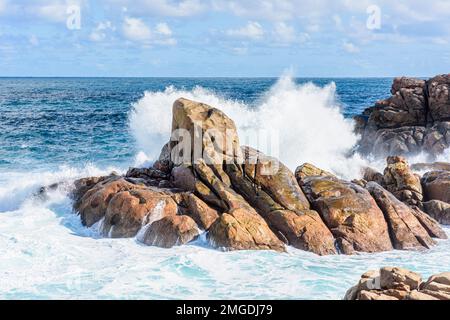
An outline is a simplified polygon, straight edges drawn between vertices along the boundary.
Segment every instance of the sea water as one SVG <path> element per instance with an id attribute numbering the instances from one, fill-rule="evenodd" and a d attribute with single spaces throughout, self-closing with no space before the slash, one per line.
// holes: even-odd
<path id="1" fill-rule="evenodd" d="M 305 162 L 310 162 L 348 179 L 359 177 L 361 166 L 370 165 L 382 169 L 384 161 L 367 159 L 351 152 L 358 138 L 353 134 L 351 117 L 377 101 L 388 96 L 392 79 L 301 79 L 285 76 L 278 78 L 213 78 L 209 79 L 169 78 L 0 78 L 0 299 L 195 299 L 340 299 L 365 271 L 391 265 L 405 267 L 426 275 L 450 270 L 450 241 L 441 241 L 431 250 L 420 252 L 391 252 L 350 256 L 339 255 L 322 257 L 292 248 L 286 253 L 263 251 L 239 252 L 220 252 L 209 247 L 204 234 L 196 242 L 180 247 L 165 249 L 142 245 L 135 239 L 109 239 L 100 237 L 96 226 L 88 229 L 82 226 L 79 217 L 72 212 L 70 200 L 67 195 L 75 178 L 107 174 L 112 171 L 125 172 L 129 166 L 143 166 L 151 164 L 170 135 L 171 107 L 174 100 L 183 97 L 205 102 L 223 110 L 235 120 L 242 141 L 251 130 L 266 129 L 276 133 L 281 146 L 278 156 L 292 169 Z M 34 196 L 41 186 L 59 182 L 59 188 L 50 192 L 44 199 Z"/>

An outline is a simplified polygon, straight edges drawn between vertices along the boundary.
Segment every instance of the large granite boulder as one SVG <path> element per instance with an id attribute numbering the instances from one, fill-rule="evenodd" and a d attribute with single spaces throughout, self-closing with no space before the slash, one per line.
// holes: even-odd
<path id="1" fill-rule="evenodd" d="M 423 194 L 420 177 L 412 172 L 406 159 L 402 157 L 395 156 L 387 157 L 387 166 L 384 171 L 383 182 L 383 186 L 400 200 L 410 205 L 420 205 L 423 199 Z"/>
<path id="2" fill-rule="evenodd" d="M 349 289 L 345 295 L 344 300 L 450 300 L 450 273 L 443 273 L 432 276 L 425 282 L 422 282 L 422 278 L 420 274 L 402 268 L 394 267 L 385 267 L 377 271 L 369 271 L 363 274 L 357 285 Z"/>
<path id="3" fill-rule="evenodd" d="M 446 75 L 440 75 L 433 78 L 427 81 L 428 98 L 429 106 L 429 114 L 432 121 L 450 121 L 450 74 Z"/>
<path id="4" fill-rule="evenodd" d="M 404 250 L 418 249 L 423 247 L 428 248 L 432 246 L 435 243 L 426 230 L 415 216 L 413 209 L 400 201 L 393 195 L 375 182 L 369 182 L 366 187 L 376 202 L 383 212 L 389 227 L 389 232 L 395 249 Z"/>
<path id="5" fill-rule="evenodd" d="M 318 211 L 320 215 L 336 239 L 341 251 L 346 254 L 352 254 L 356 252 L 372 252 L 387 251 L 392 249 L 392 245 L 389 237 L 388 228 L 382 212 L 378 207 L 368 191 L 356 184 L 338 179 L 331 176 L 311 176 L 304 178 L 299 182 L 310 200 L 314 209 Z"/>
<path id="6" fill-rule="evenodd" d="M 199 234 L 198 226 L 193 219 L 188 216 L 182 215 L 171 215 L 158 220 L 148 225 L 141 240 L 145 245 L 156 246 L 164 248 L 169 248 L 186 244 L 196 239 Z"/>
<path id="7" fill-rule="evenodd" d="M 450 204 L 448 203 L 437 200 L 430 200 L 432 201 L 424 202 L 423 205 L 424 211 L 430 216 L 434 219 L 441 224 L 446 225 L 450 225 Z"/>
<path id="8" fill-rule="evenodd" d="M 425 199 L 426 201 L 435 200 L 439 200 L 450 204 L 450 171 L 433 171 L 427 173 L 423 176 L 421 180 L 424 192 Z"/>
<path id="9" fill-rule="evenodd" d="M 155 188 L 150 189 L 138 189 L 118 192 L 113 196 L 109 202 L 104 219 L 101 226 L 101 231 L 103 235 L 113 238 L 126 238 L 136 236 L 140 229 L 144 226 L 152 223 L 164 217 L 176 215 L 178 211 L 178 206 L 171 193 Z"/>

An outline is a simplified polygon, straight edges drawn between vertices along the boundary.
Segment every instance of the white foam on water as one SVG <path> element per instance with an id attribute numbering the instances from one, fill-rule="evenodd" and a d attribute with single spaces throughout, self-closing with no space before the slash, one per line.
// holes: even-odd
<path id="1" fill-rule="evenodd" d="M 249 106 L 241 102 L 227 99 L 211 91 L 198 87 L 190 91 L 182 90 L 170 87 L 161 92 L 146 92 L 144 97 L 134 104 L 130 117 L 130 127 L 139 145 L 148 158 L 157 159 L 162 146 L 169 140 L 171 132 L 171 106 L 176 99 L 182 97 L 205 103 L 218 108 L 226 113 L 237 125 L 241 144 L 248 144 L 280 159 L 293 170 L 305 162 L 309 162 L 326 170 L 330 170 L 344 177 L 358 176 L 361 167 L 367 165 L 366 161 L 358 155 L 348 156 L 357 141 L 358 137 L 353 133 L 353 125 L 352 120 L 345 119 L 336 98 L 336 85 L 332 83 L 323 87 L 319 87 L 311 83 L 297 85 L 291 77 L 287 75 L 280 78 L 274 86 L 256 102 L 255 106 Z M 269 134 L 277 137 L 278 146 L 271 148 Z M 259 135 L 261 139 L 259 143 L 254 139 L 255 135 Z"/>

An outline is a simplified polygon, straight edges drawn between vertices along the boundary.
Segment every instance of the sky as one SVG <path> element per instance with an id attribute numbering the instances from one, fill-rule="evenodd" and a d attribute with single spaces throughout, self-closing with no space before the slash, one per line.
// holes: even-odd
<path id="1" fill-rule="evenodd" d="M 426 77 L 450 72 L 450 0 L 237 0 L 0 0 L 0 76 L 103 76 L 153 77 L 275 77 L 290 69 L 298 77 L 385 77 L 405 75 Z"/>

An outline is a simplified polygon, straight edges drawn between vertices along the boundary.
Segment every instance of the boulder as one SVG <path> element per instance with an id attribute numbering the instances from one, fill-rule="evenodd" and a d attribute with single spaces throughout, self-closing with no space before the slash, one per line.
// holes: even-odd
<path id="1" fill-rule="evenodd" d="M 446 233 L 440 226 L 438 221 L 437 221 L 429 215 L 428 215 L 419 208 L 415 206 L 411 208 L 413 213 L 416 218 L 432 238 L 446 239 L 448 238 Z"/>
<path id="2" fill-rule="evenodd" d="M 263 182 L 259 185 L 257 184 L 258 178 L 254 179 L 247 177 L 243 169 L 236 165 L 228 165 L 226 170 L 230 178 L 233 185 L 240 193 L 257 211 L 268 223 L 270 227 L 279 238 L 284 242 L 299 249 L 313 252 L 320 255 L 335 254 L 336 252 L 333 236 L 320 217 L 317 212 L 309 209 L 304 209 L 297 204 L 293 205 L 288 201 L 284 206 L 274 200 L 277 197 L 269 195 L 262 186 Z M 295 188 L 296 182 L 291 180 L 289 183 L 293 186 L 292 190 L 296 192 L 298 185 Z M 283 175 L 286 178 L 292 179 L 292 175 Z M 309 206 L 309 203 L 304 203 L 303 206 Z M 296 198 L 295 192 L 291 197 Z M 289 206 L 292 210 L 285 208 Z M 289 198 L 280 198 L 286 200 Z"/>
<path id="3" fill-rule="evenodd" d="M 435 200 L 439 200 L 450 204 L 450 171 L 433 171 L 427 173 L 423 176 L 421 180 L 424 192 L 425 199 L 426 201 Z"/>
<path id="4" fill-rule="evenodd" d="M 400 201 L 393 195 L 375 182 L 369 182 L 366 187 L 376 202 L 383 212 L 389 227 L 389 232 L 395 249 L 404 250 L 418 249 L 423 247 L 428 248 L 434 244 L 434 243 L 427 231 L 416 218 L 412 209 L 408 206 Z"/>
<path id="5" fill-rule="evenodd" d="M 375 169 L 368 167 L 364 168 L 363 168 L 362 172 L 363 178 L 366 182 L 368 182 L 372 181 L 377 183 L 381 185 L 382 184 L 384 183 L 384 178 L 383 174 L 379 172 Z"/>
<path id="6" fill-rule="evenodd" d="M 406 159 L 402 157 L 395 156 L 387 157 L 387 166 L 384 171 L 383 180 L 383 186 L 400 200 L 409 205 L 420 205 L 423 199 L 420 177 L 412 172 Z"/>
<path id="7" fill-rule="evenodd" d="M 252 210 L 241 209 L 236 209 L 229 213 L 222 214 L 213 224 L 209 229 L 208 238 L 212 246 L 224 250 L 260 250 L 262 249 L 280 251 L 284 251 L 285 249 L 283 244 L 270 229 L 262 217 Z"/>
<path id="8" fill-rule="evenodd" d="M 430 216 L 434 219 L 441 224 L 446 225 L 450 225 L 450 204 L 448 203 L 437 200 L 430 200 L 432 201 L 424 202 L 423 205 L 424 211 Z"/>
<path id="9" fill-rule="evenodd" d="M 397 289 L 407 291 L 415 290 L 419 288 L 419 287 L 422 282 L 422 278 L 420 274 L 410 271 L 406 269 L 395 267 L 385 267 L 380 269 L 380 286 L 382 290 L 393 289 Z"/>
<path id="10" fill-rule="evenodd" d="M 295 176 L 298 182 L 299 181 L 300 181 L 307 177 L 314 176 L 334 176 L 333 174 L 319 168 L 309 163 L 305 163 L 297 168 L 295 172 Z"/>
<path id="11" fill-rule="evenodd" d="M 193 194 L 191 193 L 184 193 L 182 197 L 187 208 L 186 215 L 190 216 L 197 224 L 200 228 L 204 230 L 208 230 L 213 223 L 220 217 L 218 211 L 213 209 L 209 206 L 203 201 Z"/>
<path id="12" fill-rule="evenodd" d="M 138 189 L 119 192 L 114 195 L 109 202 L 103 222 L 101 226 L 101 231 L 104 236 L 108 236 L 114 238 L 124 238 L 136 236 L 140 229 L 144 226 L 167 216 L 172 216 L 177 214 L 178 208 L 177 204 L 173 199 L 171 194 L 155 188 L 156 189 Z"/>
<path id="13" fill-rule="evenodd" d="M 195 164 L 197 159 L 201 159 L 205 161 L 209 164 L 220 166 L 224 162 L 232 162 L 235 158 L 240 156 L 240 147 L 236 127 L 233 120 L 231 119 L 221 111 L 205 104 L 192 101 L 184 98 L 180 98 L 173 104 L 172 131 L 172 140 L 169 146 L 171 160 L 175 165 L 188 164 L 188 165 Z M 190 143 L 186 144 L 184 139 L 190 138 Z M 183 133 L 188 135 L 182 138 Z"/>
<path id="14" fill-rule="evenodd" d="M 432 121 L 437 121 L 450 120 L 450 74 L 437 76 L 427 81 L 427 85 L 429 106 L 429 111 L 430 117 Z"/>
<path id="15" fill-rule="evenodd" d="M 193 219 L 184 215 L 171 215 L 165 217 L 150 224 L 145 231 L 142 240 L 145 245 L 156 246 L 164 248 L 170 248 L 188 243 L 194 240 L 198 237 L 199 233 L 197 225 Z"/>
<path id="16" fill-rule="evenodd" d="M 358 146 L 360 152 L 382 157 L 388 155 L 402 155 L 415 154 L 424 151 L 429 154 L 431 159 L 440 154 L 450 146 L 450 112 L 449 91 L 450 75 L 441 75 L 427 81 L 411 78 L 395 78 L 391 90 L 392 96 L 384 100 L 376 102 L 375 106 L 365 109 L 361 115 L 355 117 L 355 131 L 362 136 Z"/>
<path id="17" fill-rule="evenodd" d="M 74 209 L 80 214 L 83 225 L 90 227 L 101 220 L 105 216 L 110 200 L 118 193 L 124 191 L 129 191 L 143 188 L 143 186 L 134 184 L 121 177 L 114 176 L 109 178 L 103 179 L 98 183 L 87 191 L 84 194 L 75 204 Z M 77 195 L 82 191 L 76 191 Z"/>
<path id="18" fill-rule="evenodd" d="M 356 252 L 374 252 L 387 251 L 392 249 L 391 243 L 386 222 L 382 213 L 367 190 L 353 183 L 344 181 L 331 176 L 315 176 L 305 178 L 301 181 L 303 189 L 307 195 L 314 209 L 318 211 L 320 215 L 336 239 L 341 251 L 346 254 L 352 254 Z"/>
<path id="19" fill-rule="evenodd" d="M 377 271 L 369 271 L 362 275 L 360 280 L 357 285 L 349 289 L 345 295 L 344 300 L 450 300 L 450 273 L 444 273 L 435 275 L 429 278 L 427 282 L 422 282 L 422 278 L 420 274 L 405 269 L 394 267 L 385 267 Z"/>
<path id="20" fill-rule="evenodd" d="M 436 162 L 432 163 L 416 163 L 411 165 L 411 169 L 414 171 L 450 171 L 450 163 L 444 162 Z"/>

